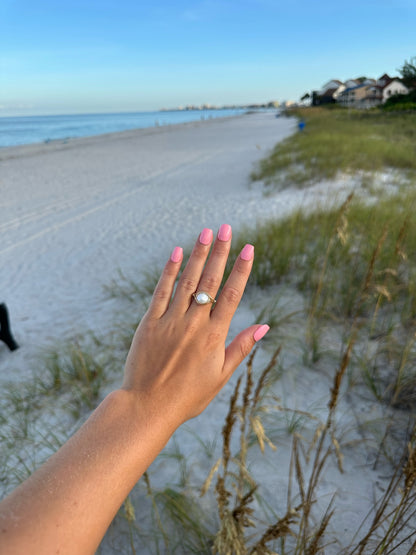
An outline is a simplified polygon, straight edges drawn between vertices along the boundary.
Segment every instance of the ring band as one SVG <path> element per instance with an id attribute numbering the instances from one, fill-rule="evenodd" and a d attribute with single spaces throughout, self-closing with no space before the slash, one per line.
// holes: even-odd
<path id="1" fill-rule="evenodd" d="M 213 306 L 216 302 L 216 300 L 207 293 L 203 291 L 197 291 L 192 295 L 197 304 L 202 305 L 209 304 L 210 302 Z"/>

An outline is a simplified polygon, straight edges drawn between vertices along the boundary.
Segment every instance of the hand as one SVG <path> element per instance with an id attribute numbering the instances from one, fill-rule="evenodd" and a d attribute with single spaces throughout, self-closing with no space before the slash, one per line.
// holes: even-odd
<path id="1" fill-rule="evenodd" d="M 195 291 L 203 291 L 216 298 L 222 279 L 231 244 L 231 227 L 225 224 L 220 228 L 209 258 L 206 263 L 213 237 L 212 230 L 204 229 L 197 241 L 172 298 L 175 282 L 178 275 L 183 257 L 182 248 L 176 247 L 164 269 L 153 296 L 149 309 L 137 329 L 126 363 L 123 388 L 135 394 L 140 403 L 146 405 L 151 414 L 162 412 L 166 423 L 170 423 L 174 428 L 203 411 L 229 379 L 236 368 L 249 353 L 256 341 L 265 335 L 270 327 L 255 325 L 244 330 L 225 349 L 225 343 L 231 320 L 242 297 L 253 263 L 254 247 L 250 245 L 245 246 L 238 257 L 232 271 L 221 292 L 214 307 L 210 304 L 198 305 L 192 296 Z"/>
<path id="2" fill-rule="evenodd" d="M 230 323 L 244 290 L 252 266 L 254 249 L 247 244 L 241 252 L 213 310 L 211 304 L 198 306 L 191 295 L 199 289 L 215 298 L 221 282 L 231 243 L 231 227 L 222 225 L 209 259 L 205 264 L 213 237 L 211 230 L 204 229 L 198 240 L 171 299 L 182 260 L 182 249 L 176 247 L 160 278 L 148 311 L 137 329 L 127 361 L 122 389 L 110 393 L 70 440 L 24 483 L 0 503 L 1 553 L 94 553 L 110 523 L 128 493 L 180 424 L 201 412 L 229 379 L 235 369 L 255 344 L 269 329 L 267 325 L 250 327 L 243 331 L 225 349 L 225 342 Z"/>

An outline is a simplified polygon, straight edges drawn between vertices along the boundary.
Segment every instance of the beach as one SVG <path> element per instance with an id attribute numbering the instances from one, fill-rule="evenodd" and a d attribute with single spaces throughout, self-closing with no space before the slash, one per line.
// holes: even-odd
<path id="1" fill-rule="evenodd" d="M 146 271 L 156 266 L 161 268 L 175 245 L 191 247 L 203 227 L 217 229 L 223 223 L 230 223 L 235 232 L 271 218 L 282 217 L 301 206 L 311 206 L 328 196 L 328 182 L 304 190 L 292 188 L 270 194 L 260 182 L 250 182 L 250 171 L 277 143 L 297 131 L 296 120 L 267 113 L 257 113 L 236 117 L 27 146 L 0 149 L 0 177 L 2 212 L 0 258 L 0 301 L 8 303 L 14 335 L 21 348 L 12 353 L 0 344 L 0 380 L 18 384 L 30 378 L 43 350 L 78 336 L 88 330 L 103 336 L 111 332 L 119 301 L 108 297 L 104 288 L 117 278 L 119 271 L 130 278 L 140 280 Z M 322 508 L 327 505 L 332 495 L 337 492 L 338 510 L 333 519 L 334 538 L 342 544 L 344 535 L 358 528 L 370 507 L 376 481 L 380 473 L 366 466 L 368 455 L 363 451 L 349 453 L 342 476 L 335 462 L 331 463 L 322 482 Z M 285 367 L 290 369 L 276 392 L 288 405 L 319 414 L 325 413 L 332 369 L 319 376 L 302 365 L 300 339 L 303 333 L 299 327 L 299 335 L 286 349 L 284 356 Z M 192 461 L 192 476 L 201 486 L 218 454 L 220 440 L 215 445 L 212 462 L 199 452 L 195 434 L 204 442 L 213 442 L 220 432 L 233 386 L 233 378 L 203 415 L 178 430 L 167 449 L 175 450 L 178 446 L 187 460 Z M 253 472 L 262 485 L 265 498 L 283 511 L 285 505 L 291 440 L 289 436 L 274 462 L 283 472 L 271 471 L 270 458 L 254 453 L 250 460 Z M 230 337 L 254 322 L 260 308 L 254 291 L 238 310 L 230 331 Z M 176 467 L 166 455 L 151 466 L 152 485 L 159 487 L 173 479 Z M 344 426 L 352 433 L 352 442 L 361 436 L 355 430 L 355 415 L 363 407 L 350 407 L 347 400 L 339 404 Z M 293 292 L 280 293 L 280 301 L 288 313 L 302 308 L 302 297 Z M 125 540 L 113 528 L 104 543 L 103 553 L 110 553 Z M 335 186 L 341 201 L 352 187 L 339 180 L 331 185 L 333 199 Z M 141 526 L 150 525 L 148 504 L 135 511 Z M 380 414 L 375 403 L 367 403 L 366 411 L 378 418 Z M 270 352 L 257 357 L 267 363 Z M 327 553 L 338 553 L 338 545 Z M 202 507 L 211 505 L 202 499 Z"/>
<path id="2" fill-rule="evenodd" d="M 29 373 L 34 355 L 43 345 L 75 335 L 87 327 L 96 331 L 111 327 L 110 316 L 115 304 L 104 297 L 103 287 L 116 277 L 118 269 L 132 277 L 155 264 L 162 266 L 175 245 L 190 246 L 203 227 L 218 228 L 221 223 L 230 223 L 236 230 L 243 224 L 251 225 L 282 210 L 281 201 L 264 197 L 258 187 L 249 184 L 249 175 L 254 163 L 267 153 L 274 145 L 294 131 L 296 122 L 287 118 L 274 118 L 271 112 L 153 129 L 131 131 L 88 138 L 0 149 L 0 172 L 2 214 L 0 256 L 0 298 L 8 305 L 16 338 L 22 348 L 11 355 L 5 348 L 0 349 L 0 374 L 2 380 L 18 380 Z"/>

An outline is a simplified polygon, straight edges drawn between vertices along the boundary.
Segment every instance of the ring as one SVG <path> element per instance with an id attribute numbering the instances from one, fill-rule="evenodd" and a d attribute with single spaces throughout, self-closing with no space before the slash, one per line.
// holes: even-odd
<path id="1" fill-rule="evenodd" d="M 194 293 L 193 292 L 193 297 L 198 305 L 203 305 L 211 303 L 213 306 L 216 302 L 216 300 L 207 293 L 202 291 L 198 291 Z"/>

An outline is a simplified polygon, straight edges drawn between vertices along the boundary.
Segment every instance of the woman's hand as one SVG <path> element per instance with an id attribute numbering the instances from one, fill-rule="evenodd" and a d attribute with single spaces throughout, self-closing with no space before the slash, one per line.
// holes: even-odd
<path id="1" fill-rule="evenodd" d="M 254 249 L 253 245 L 246 245 L 238 256 L 231 273 L 218 297 L 216 304 L 198 305 L 192 295 L 197 291 L 207 292 L 213 299 L 218 294 L 231 244 L 231 227 L 225 223 L 220 229 L 214 243 L 211 256 L 207 259 L 213 239 L 212 229 L 204 229 L 200 235 L 173 294 L 175 282 L 178 275 L 183 257 L 182 248 L 176 247 L 165 267 L 155 291 L 148 311 L 137 329 L 127 360 L 123 388 L 135 394 L 141 404 L 148 405 L 151 413 L 162 411 L 167 422 L 175 428 L 188 419 L 198 415 L 209 403 L 229 379 L 236 368 L 253 347 L 254 343 L 268 331 L 268 326 L 252 326 L 242 331 L 226 349 L 225 343 L 230 323 L 243 294 L 253 263 Z"/>

